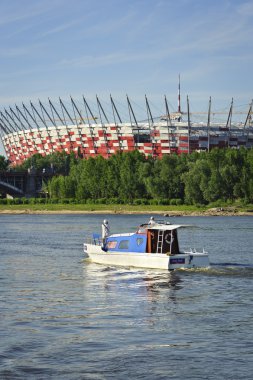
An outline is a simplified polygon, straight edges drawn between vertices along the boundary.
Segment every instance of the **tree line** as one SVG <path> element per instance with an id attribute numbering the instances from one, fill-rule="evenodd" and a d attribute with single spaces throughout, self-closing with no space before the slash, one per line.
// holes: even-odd
<path id="1" fill-rule="evenodd" d="M 216 148 L 208 152 L 195 152 L 191 154 L 173 155 L 165 155 L 160 159 L 145 156 L 137 150 L 130 152 L 119 152 L 106 159 L 100 156 L 83 159 L 73 154 L 68 155 L 64 152 L 58 153 L 43 157 L 37 154 L 23 163 L 20 169 L 26 169 L 32 165 L 38 170 L 54 171 L 54 176 L 43 186 L 50 198 L 82 200 L 97 203 L 138 203 L 148 204 L 154 202 L 162 204 L 182 204 L 203 205 L 221 201 L 223 202 L 241 200 L 246 203 L 253 203 L 253 149 L 220 149 Z"/>

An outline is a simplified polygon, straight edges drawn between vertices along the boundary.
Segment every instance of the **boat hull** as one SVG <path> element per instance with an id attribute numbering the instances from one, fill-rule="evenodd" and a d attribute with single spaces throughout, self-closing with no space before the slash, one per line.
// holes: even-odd
<path id="1" fill-rule="evenodd" d="M 186 268 L 185 269 L 209 267 L 209 259 L 207 253 L 186 252 L 171 256 L 166 254 L 148 253 L 122 252 L 104 252 L 100 246 L 91 244 L 84 244 L 84 253 L 90 258 L 92 262 L 105 265 L 111 265 L 142 268 L 170 270 Z"/>

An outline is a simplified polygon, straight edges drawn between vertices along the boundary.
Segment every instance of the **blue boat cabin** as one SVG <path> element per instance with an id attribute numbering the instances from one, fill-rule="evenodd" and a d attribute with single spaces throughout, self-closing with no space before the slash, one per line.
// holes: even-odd
<path id="1" fill-rule="evenodd" d="M 111 252 L 117 252 L 156 253 L 173 254 L 171 255 L 179 254 L 179 247 L 177 233 L 177 229 L 168 229 L 148 228 L 148 225 L 141 225 L 138 229 L 136 233 L 120 234 L 111 235 L 107 238 L 106 249 Z"/>

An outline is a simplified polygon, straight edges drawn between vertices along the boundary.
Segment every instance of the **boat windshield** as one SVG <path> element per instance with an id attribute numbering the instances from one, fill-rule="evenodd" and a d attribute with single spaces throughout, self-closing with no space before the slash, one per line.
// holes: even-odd
<path id="1" fill-rule="evenodd" d="M 148 224 L 141 224 L 138 228 L 136 232 L 138 234 L 147 234 L 147 228 L 149 227 Z"/>

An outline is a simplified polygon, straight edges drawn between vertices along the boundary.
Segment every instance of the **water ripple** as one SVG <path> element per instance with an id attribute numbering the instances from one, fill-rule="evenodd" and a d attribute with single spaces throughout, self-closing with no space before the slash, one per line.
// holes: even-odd
<path id="1" fill-rule="evenodd" d="M 176 270 L 172 272 L 126 268 L 98 265 L 83 259 L 82 242 L 84 234 L 99 228 L 99 215 L 64 215 L 28 215 L 8 216 L 0 219 L 1 254 L 0 259 L 0 337 L 1 341 L 0 358 L 0 379 L 127 379 L 215 379 L 250 379 L 253 372 L 252 351 L 253 328 L 252 301 L 253 255 L 251 250 L 253 239 L 248 218 L 200 218 L 180 217 L 180 223 L 193 224 L 202 228 L 182 229 L 181 241 L 183 246 L 196 245 L 203 246 L 209 251 L 211 266 L 206 269 Z M 112 230 L 130 229 L 139 223 L 139 216 L 109 215 Z M 143 222 L 149 217 L 142 215 Z"/>

